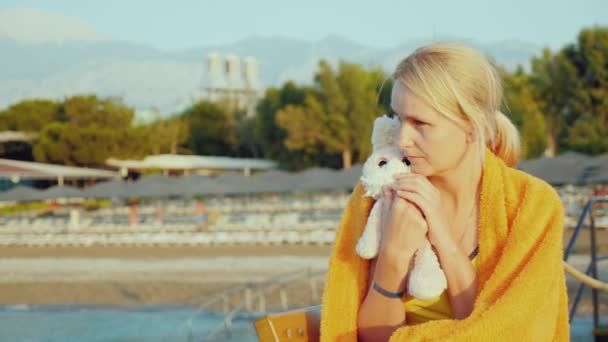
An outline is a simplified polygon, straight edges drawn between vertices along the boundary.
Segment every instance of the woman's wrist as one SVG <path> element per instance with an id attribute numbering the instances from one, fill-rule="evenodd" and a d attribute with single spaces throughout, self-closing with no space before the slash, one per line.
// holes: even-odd
<path id="1" fill-rule="evenodd" d="M 450 237 L 446 237 L 436 241 L 433 245 L 440 260 L 450 260 L 458 257 L 462 252 L 460 248 L 456 242 Z"/>
<path id="2" fill-rule="evenodd" d="M 408 257 L 404 254 L 401 255 L 391 254 L 386 251 L 379 253 L 376 263 L 375 270 L 373 276 L 373 282 L 377 283 L 382 288 L 388 291 L 396 293 L 403 292 L 406 287 L 406 279 L 409 268 L 411 257 Z"/>
<path id="3" fill-rule="evenodd" d="M 394 292 L 387 290 L 382 287 L 375 281 L 373 281 L 373 283 L 372 288 L 377 292 L 383 296 L 389 298 L 395 299 L 403 297 L 405 293 L 405 289 L 401 290 L 398 292 Z"/>
<path id="4" fill-rule="evenodd" d="M 394 266 L 400 270 L 404 264 L 403 261 L 412 259 L 418 248 L 399 246 L 399 247 L 388 245 L 382 245 L 379 250 L 378 259 L 382 259 L 386 263 Z"/>

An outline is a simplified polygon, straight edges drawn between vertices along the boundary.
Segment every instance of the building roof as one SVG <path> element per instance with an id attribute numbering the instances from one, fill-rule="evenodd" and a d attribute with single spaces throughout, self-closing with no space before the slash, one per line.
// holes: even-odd
<path id="1" fill-rule="evenodd" d="M 0 178 L 15 180 L 24 179 L 47 179 L 51 180 L 60 178 L 64 179 L 79 179 L 102 178 L 104 179 L 117 177 L 117 172 L 90 168 L 74 167 L 34 162 L 30 162 L 7 159 L 0 159 Z"/>
<path id="2" fill-rule="evenodd" d="M 3 131 L 1 132 L 0 133 L 0 143 L 16 141 L 27 142 L 29 142 L 36 138 L 37 134 L 33 133 L 28 133 L 17 131 Z"/>
<path id="3" fill-rule="evenodd" d="M 241 170 L 245 169 L 256 170 L 269 170 L 277 167 L 278 163 L 273 161 L 258 159 L 209 156 L 187 155 L 178 155 L 164 154 L 162 155 L 149 156 L 141 160 L 128 160 L 108 159 L 106 164 L 113 167 L 132 169 L 139 170 L 156 168 L 166 170 L 192 170 L 201 169 L 224 170 Z"/>
<path id="4" fill-rule="evenodd" d="M 592 157 L 573 152 L 568 152 L 553 158 L 544 157 L 522 161 L 517 168 L 544 180 L 551 185 L 578 184 L 585 184 L 604 183 L 608 181 L 608 177 L 606 174 L 608 171 L 608 154 Z"/>

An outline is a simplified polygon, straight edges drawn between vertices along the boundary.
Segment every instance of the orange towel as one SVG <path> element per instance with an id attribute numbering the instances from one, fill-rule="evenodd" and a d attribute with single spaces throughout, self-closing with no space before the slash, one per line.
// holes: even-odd
<path id="1" fill-rule="evenodd" d="M 468 318 L 461 320 L 436 320 L 413 326 L 402 326 L 391 335 L 391 341 L 569 341 L 566 282 L 562 264 L 563 206 L 555 190 L 543 181 L 507 166 L 487 148 L 483 169 L 480 210 L 480 221 L 478 267 L 478 291 L 473 312 Z M 321 341 L 357 341 L 357 316 L 359 307 L 366 294 L 369 274 L 369 261 L 360 258 L 355 251 L 355 245 L 365 225 L 373 200 L 363 196 L 364 188 L 358 183 L 345 210 L 330 259 L 322 303 Z"/>

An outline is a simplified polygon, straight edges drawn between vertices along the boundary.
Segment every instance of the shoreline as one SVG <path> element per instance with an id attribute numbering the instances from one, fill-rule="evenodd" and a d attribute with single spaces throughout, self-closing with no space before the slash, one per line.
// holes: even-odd
<path id="1" fill-rule="evenodd" d="M 153 305 L 199 305 L 205 297 L 231 287 L 258 282 L 281 273 L 311 269 L 321 272 L 327 268 L 332 245 L 298 245 L 237 245 L 233 246 L 180 246 L 158 247 L 147 246 L 85 247 L 0 247 L 0 306 L 23 305 L 104 305 L 127 307 Z M 302 288 L 289 291 L 290 303 L 297 300 L 297 291 L 302 292 L 307 299 L 299 301 L 304 305 L 310 305 L 310 284 L 301 284 Z M 578 253 L 571 256 L 569 262 L 578 269 L 585 268 L 590 256 Z M 588 247 L 589 236 L 583 231 L 573 251 L 578 252 Z M 608 230 L 603 230 L 598 236 L 598 245 L 606 247 L 608 242 Z M 568 275 L 569 296 L 573 298 L 577 285 Z M 580 314 L 589 312 L 590 304 L 585 301 L 579 310 Z M 321 294 L 323 286 L 323 276 L 316 280 L 317 291 Z M 602 294 L 599 300 L 608 303 L 608 295 Z M 564 233 L 564 247 L 568 241 L 570 233 Z M 269 303 L 280 303 L 280 299 L 269 299 Z"/>
<path id="2" fill-rule="evenodd" d="M 327 267 L 332 246 L 219 246 L 197 247 L 22 247 L 0 248 L 0 306 L 13 305 L 48 305 L 67 304 L 132 306 L 147 305 L 199 305 L 205 297 L 217 292 L 246 283 L 260 282 L 273 276 L 299 270 L 321 272 Z M 322 279 L 317 286 L 322 290 Z"/>
<path id="3" fill-rule="evenodd" d="M 296 256 L 330 256 L 332 245 L 251 245 L 224 245 L 202 246 L 101 246 L 82 247 L 78 246 L 56 247 L 51 246 L 39 247 L 5 246 L 0 248 L 0 259 L 7 258 L 50 257 L 60 258 L 81 257 L 116 257 L 129 259 L 136 258 L 165 258 L 188 257 L 247 256 L 279 256 L 283 255 Z"/>

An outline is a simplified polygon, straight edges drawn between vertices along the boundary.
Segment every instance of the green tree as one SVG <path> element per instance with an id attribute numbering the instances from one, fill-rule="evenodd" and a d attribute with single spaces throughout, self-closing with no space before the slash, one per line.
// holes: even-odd
<path id="1" fill-rule="evenodd" d="M 142 131 L 132 127 L 133 109 L 123 104 L 120 100 L 113 98 L 100 99 L 93 95 L 78 95 L 66 99 L 59 107 L 59 120 L 47 124 L 41 129 L 38 140 L 33 151 L 36 161 L 79 166 L 102 166 L 108 158 L 131 158 L 142 157 L 146 150 L 146 145 L 147 138 Z"/>
<path id="2" fill-rule="evenodd" d="M 555 54 L 545 49 L 542 56 L 533 60 L 533 66 L 531 78 L 531 85 L 534 96 L 538 99 L 540 109 L 544 114 L 547 127 L 547 141 L 548 149 L 554 153 L 559 151 L 570 150 L 592 153 L 602 153 L 608 151 L 600 146 L 606 146 L 602 139 L 607 136 L 606 131 L 608 112 L 608 85 L 608 28 L 595 27 L 581 31 L 576 44 L 571 44 L 565 47 Z"/>
<path id="3" fill-rule="evenodd" d="M 142 126 L 134 134 L 143 135 L 149 137 L 148 144 L 144 148 L 148 154 L 162 154 L 167 153 L 172 154 L 176 154 L 180 151 L 180 146 L 186 143 L 189 136 L 189 130 L 188 123 L 183 118 L 179 117 L 161 118 L 160 117 L 147 124 Z"/>
<path id="4" fill-rule="evenodd" d="M 234 115 L 230 110 L 224 108 L 220 105 L 204 101 L 202 101 L 193 105 L 180 116 L 185 121 L 189 128 L 188 138 L 185 145 L 192 151 L 197 154 L 208 155 L 232 155 L 237 147 L 236 126 Z"/>
<path id="5" fill-rule="evenodd" d="M 522 140 L 522 153 L 525 158 L 535 158 L 541 156 L 544 152 L 546 148 L 546 130 L 544 118 L 537 102 L 530 89 L 530 77 L 519 67 L 516 72 L 511 74 L 501 69 L 501 73 L 504 85 L 504 97 L 506 106 L 502 109 L 510 118 L 520 132 Z"/>
<path id="6" fill-rule="evenodd" d="M 255 118 L 243 117 L 240 123 L 236 129 L 236 135 L 238 138 L 238 146 L 237 157 L 245 157 L 258 158 L 262 157 L 260 154 L 260 150 L 255 138 Z"/>
<path id="7" fill-rule="evenodd" d="M 347 155 L 355 153 L 358 155 L 357 161 L 362 162 L 366 159 L 371 152 L 371 144 L 370 142 L 374 119 L 379 115 L 387 112 L 386 104 L 380 102 L 380 89 L 386 77 L 380 68 L 375 68 L 368 70 L 363 69 L 362 65 L 349 63 L 341 63 L 337 77 L 338 83 L 342 92 L 347 100 L 347 105 L 344 117 L 345 121 L 345 125 L 339 127 L 344 136 L 346 143 L 341 146 L 336 146 L 338 150 L 342 152 L 346 167 L 350 167 L 352 156 Z M 391 91 L 388 87 L 386 91 Z"/>
<path id="8" fill-rule="evenodd" d="M 0 112 L 0 131 L 7 130 L 30 132 L 39 132 L 46 124 L 60 119 L 59 108 L 59 103 L 50 100 L 40 99 L 26 99 L 10 106 L 6 109 Z"/>
<path id="9" fill-rule="evenodd" d="M 569 130 L 563 134 L 563 148 L 594 154 L 604 153 L 608 151 L 608 28 L 594 28 L 583 30 L 579 35 L 577 45 L 566 46 L 562 53 L 575 71 L 577 78 L 576 82 L 571 85 L 572 95 L 569 99 L 567 109 L 565 113 Z"/>
<path id="10" fill-rule="evenodd" d="M 568 147 L 573 150 L 589 154 L 600 154 L 608 151 L 608 131 L 605 126 L 600 126 L 596 125 L 596 119 L 588 115 L 585 115 L 576 121 L 574 125 L 569 131 Z"/>
<path id="11" fill-rule="evenodd" d="M 353 154 L 357 153 L 360 160 L 364 160 L 370 152 L 370 139 L 373 120 L 382 110 L 382 106 L 378 102 L 377 92 L 384 78 L 383 72 L 379 68 L 367 72 L 360 65 L 345 62 L 341 62 L 336 73 L 327 61 L 321 61 L 315 78 L 316 94 L 307 94 L 303 105 L 289 105 L 277 113 L 277 123 L 289 133 L 284 145 L 291 150 L 302 150 L 308 148 L 320 147 L 329 153 L 340 153 L 342 157 L 342 167 L 350 168 L 352 161 Z"/>
<path id="12" fill-rule="evenodd" d="M 134 116 L 134 110 L 126 105 L 119 98 L 111 98 L 101 99 L 94 95 L 77 95 L 66 99 L 61 107 L 61 111 L 67 121 L 78 127 L 86 127 L 95 126 L 120 130 L 131 126 Z"/>
<path id="13" fill-rule="evenodd" d="M 303 149 L 293 150 L 288 149 L 285 144 L 285 140 L 288 134 L 286 130 L 277 124 L 277 115 L 278 111 L 290 105 L 300 106 L 304 104 L 307 95 L 314 94 L 316 90 L 307 86 L 297 86 L 293 81 L 288 81 L 280 88 L 268 88 L 264 96 L 257 105 L 254 127 L 254 139 L 256 143 L 260 148 L 262 157 L 278 161 L 281 168 L 292 170 L 299 170 L 307 167 L 319 165 L 319 160 L 322 159 L 321 152 L 318 146 L 309 146 Z"/>
<path id="14" fill-rule="evenodd" d="M 548 49 L 544 49 L 541 57 L 533 59 L 532 63 L 531 88 L 534 96 L 538 101 L 540 109 L 544 115 L 546 126 L 546 143 L 549 155 L 556 155 L 558 151 L 558 140 L 561 132 L 565 129 L 566 125 L 563 114 L 565 108 L 569 97 L 569 85 L 575 81 L 574 71 L 567 61 L 562 57 L 554 56 Z"/>

